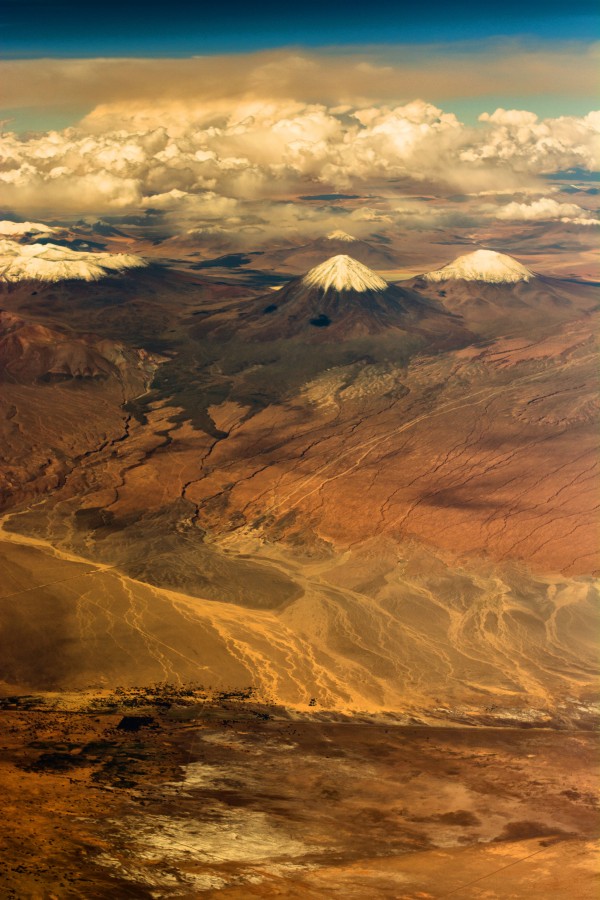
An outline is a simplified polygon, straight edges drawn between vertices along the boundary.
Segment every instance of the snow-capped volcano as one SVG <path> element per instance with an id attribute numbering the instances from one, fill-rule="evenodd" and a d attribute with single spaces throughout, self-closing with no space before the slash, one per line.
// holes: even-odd
<path id="1" fill-rule="evenodd" d="M 482 336 L 512 333 L 539 327 L 540 321 L 545 323 L 566 321 L 597 306 L 597 289 L 591 284 L 579 283 L 575 280 L 558 278 L 531 271 L 511 256 L 489 250 L 480 250 L 461 256 L 442 268 L 403 282 L 403 286 L 431 299 L 442 303 L 449 312 L 461 316 L 466 326 Z"/>
<path id="2" fill-rule="evenodd" d="M 89 281 L 96 281 L 108 275 L 131 269 L 147 265 L 141 257 L 132 255 L 75 251 L 55 244 L 39 244 L 23 245 L 11 240 L 0 240 L 0 282 L 17 282 L 27 280 L 54 282 L 71 279 Z"/>
<path id="3" fill-rule="evenodd" d="M 428 273 L 423 276 L 427 281 L 436 282 L 451 280 L 476 281 L 495 284 L 525 282 L 536 276 L 516 259 L 505 254 L 489 250 L 478 250 L 471 253 L 459 256 L 454 261 L 439 269 Z"/>
<path id="4" fill-rule="evenodd" d="M 340 292 L 351 291 L 358 293 L 370 291 L 384 291 L 388 286 L 387 282 L 366 266 L 349 256 L 345 255 L 336 255 L 310 270 L 302 279 L 302 283 L 308 287 L 317 288 L 326 291 L 333 289 Z"/>
<path id="5" fill-rule="evenodd" d="M 30 234 L 42 234 L 46 235 L 56 233 L 57 229 L 46 225 L 42 223 L 24 222 L 15 222 L 3 219 L 0 223 L 0 235 L 7 236 L 20 236 Z"/>
<path id="6" fill-rule="evenodd" d="M 246 340 L 271 341 L 294 338 L 313 343 L 337 342 L 392 332 L 399 336 L 411 335 L 434 346 L 455 346 L 464 343 L 466 333 L 460 321 L 448 312 L 434 299 L 426 299 L 415 291 L 387 282 L 373 271 L 348 255 L 337 255 L 314 267 L 304 275 L 292 279 L 280 290 L 241 304 L 233 316 L 231 311 L 219 311 L 213 316 L 207 315 L 197 326 L 197 334 L 229 339 L 235 335 L 243 335 Z"/>
<path id="7" fill-rule="evenodd" d="M 327 240 L 334 241 L 338 241 L 350 243 L 356 242 L 357 238 L 354 237 L 346 232 L 342 230 L 335 230 L 326 235 Z"/>

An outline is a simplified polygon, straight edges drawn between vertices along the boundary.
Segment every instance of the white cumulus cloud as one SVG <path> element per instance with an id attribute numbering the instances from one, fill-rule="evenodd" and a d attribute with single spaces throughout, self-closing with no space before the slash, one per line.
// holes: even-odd
<path id="1" fill-rule="evenodd" d="M 514 201 L 500 208 L 496 213 L 496 217 L 501 220 L 510 221 L 559 221 L 587 225 L 600 224 L 600 220 L 594 218 L 592 214 L 575 204 L 569 203 L 562 203 L 552 198 L 545 198 L 536 199 L 530 203 L 522 203 Z"/>
<path id="2" fill-rule="evenodd" d="M 478 127 L 466 126 L 454 115 L 420 99 L 399 105 L 331 105 L 281 98 L 243 99 L 234 102 L 181 100 L 149 103 L 119 101 L 99 105 L 75 127 L 25 135 L 8 132 L 0 133 L 0 204 L 24 216 L 86 216 L 157 208 L 187 229 L 231 230 L 240 226 L 261 230 L 265 217 L 273 223 L 287 220 L 286 206 L 302 195 L 346 191 L 362 194 L 429 191 L 439 196 L 457 191 L 472 194 L 533 191 L 540 175 L 572 167 L 591 170 L 600 166 L 600 114 L 541 120 L 532 112 L 500 109 L 482 115 Z M 521 217 L 542 218 L 535 204 L 509 204 L 498 213 L 499 218 Z M 584 210 L 553 212 L 551 218 L 588 219 Z M 423 217 L 421 209 L 410 209 L 415 221 Z"/>

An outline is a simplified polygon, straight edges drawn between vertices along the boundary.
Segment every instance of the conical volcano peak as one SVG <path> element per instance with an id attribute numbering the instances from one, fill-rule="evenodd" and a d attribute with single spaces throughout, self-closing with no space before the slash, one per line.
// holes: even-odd
<path id="1" fill-rule="evenodd" d="M 458 257 L 454 261 L 439 269 L 428 273 L 424 276 L 427 281 L 437 282 L 451 280 L 478 281 L 490 283 L 514 283 L 522 281 L 529 281 L 535 274 L 509 255 L 481 249 Z"/>
<path id="2" fill-rule="evenodd" d="M 356 242 L 358 240 L 356 238 L 344 231 L 340 230 L 335 230 L 326 235 L 327 240 L 335 240 L 350 243 Z"/>
<path id="3" fill-rule="evenodd" d="M 388 286 L 387 282 L 370 269 L 348 255 L 336 255 L 310 270 L 302 279 L 302 283 L 309 287 L 315 287 L 324 290 L 334 289 L 340 292 L 347 291 L 361 292 L 385 290 Z"/>

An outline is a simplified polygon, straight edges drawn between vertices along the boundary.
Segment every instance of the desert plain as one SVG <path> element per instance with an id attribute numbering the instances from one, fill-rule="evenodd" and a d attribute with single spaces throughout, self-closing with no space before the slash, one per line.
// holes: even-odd
<path id="1" fill-rule="evenodd" d="M 598 530 L 598 286 L 593 277 L 591 229 L 496 226 L 491 233 L 407 231 L 357 240 L 337 234 L 295 244 L 275 241 L 240 251 L 122 223 L 81 224 L 65 226 L 60 245 L 75 253 L 92 240 L 97 252 L 134 254 L 147 264 L 94 279 L 22 277 L 1 284 L 0 430 L 2 435 L 0 772 L 5 812 L 0 829 L 3 896 L 14 898 L 139 897 L 457 898 L 595 897 L 597 889 Z M 482 247 L 494 264 L 518 265 L 530 274 L 516 281 L 426 277 Z"/>

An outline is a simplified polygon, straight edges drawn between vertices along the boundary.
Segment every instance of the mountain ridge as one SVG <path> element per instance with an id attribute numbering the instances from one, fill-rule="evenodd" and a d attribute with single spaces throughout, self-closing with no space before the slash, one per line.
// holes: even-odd
<path id="1" fill-rule="evenodd" d="M 0 240 L 0 282 L 38 281 L 57 282 L 66 280 L 97 281 L 104 277 L 135 268 L 144 268 L 148 264 L 139 256 L 129 254 L 98 252 L 77 251 L 57 244 L 47 243 L 21 244 L 11 240 Z"/>

